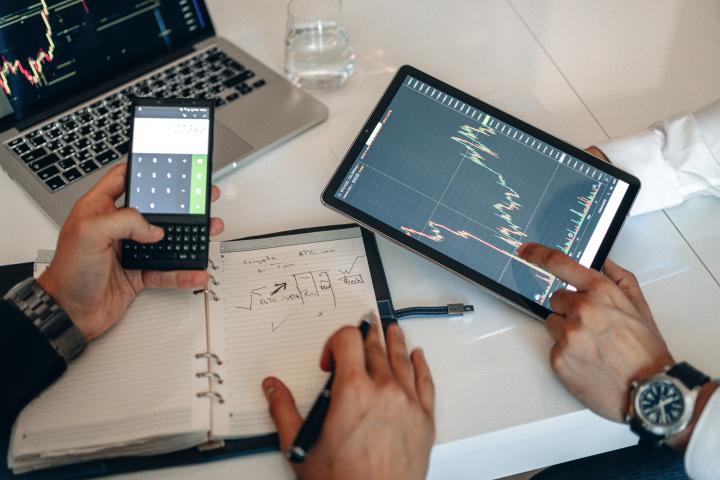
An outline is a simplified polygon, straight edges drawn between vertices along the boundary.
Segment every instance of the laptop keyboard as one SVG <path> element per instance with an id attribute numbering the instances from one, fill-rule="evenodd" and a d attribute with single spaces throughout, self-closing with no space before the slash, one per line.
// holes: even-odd
<path id="1" fill-rule="evenodd" d="M 68 114 L 56 121 L 31 131 L 6 143 L 51 191 L 56 191 L 127 154 L 129 149 L 129 137 L 130 98 L 134 96 L 164 98 L 172 97 L 214 99 L 216 107 L 232 102 L 264 86 L 266 81 L 227 55 L 217 47 L 212 47 L 130 86 L 119 92 L 104 97 L 92 104 Z"/>

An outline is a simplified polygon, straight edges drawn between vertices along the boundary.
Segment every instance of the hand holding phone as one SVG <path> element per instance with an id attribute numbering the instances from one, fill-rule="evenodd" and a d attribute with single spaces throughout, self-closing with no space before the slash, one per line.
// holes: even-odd
<path id="1" fill-rule="evenodd" d="M 125 199 L 126 206 L 137 209 L 148 221 L 164 229 L 165 233 L 163 240 L 156 244 L 143 244 L 124 240 L 122 247 L 122 264 L 124 268 L 163 270 L 192 269 L 206 269 L 208 261 L 213 132 L 213 102 L 208 100 L 174 99 L 149 99 L 137 98 L 132 105 L 131 136 Z"/>

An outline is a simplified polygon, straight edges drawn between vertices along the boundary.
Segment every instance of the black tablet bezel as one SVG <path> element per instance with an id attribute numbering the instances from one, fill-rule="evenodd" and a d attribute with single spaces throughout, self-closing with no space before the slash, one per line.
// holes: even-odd
<path id="1" fill-rule="evenodd" d="M 545 319 L 551 311 L 477 271 L 435 250 L 416 239 L 405 234 L 391 226 L 336 198 L 335 194 L 342 184 L 376 125 L 382 118 L 398 90 L 409 75 L 469 105 L 490 115 L 515 128 L 539 139 L 549 145 L 627 183 L 628 187 L 626 192 L 591 265 L 593 269 L 599 270 L 603 265 L 640 189 L 639 179 L 567 143 L 437 79 L 409 65 L 401 67 L 370 115 L 323 192 L 321 200 L 323 204 L 351 218 L 370 229 L 414 251 L 483 287 L 540 318 Z"/>

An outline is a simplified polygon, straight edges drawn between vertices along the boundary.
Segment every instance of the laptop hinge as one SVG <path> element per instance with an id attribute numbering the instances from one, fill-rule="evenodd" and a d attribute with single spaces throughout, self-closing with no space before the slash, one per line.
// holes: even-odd
<path id="1" fill-rule="evenodd" d="M 155 60 L 129 70 L 125 73 L 115 76 L 109 81 L 102 83 L 79 94 L 59 102 L 49 107 L 44 109 L 40 112 L 22 120 L 16 122 L 15 127 L 20 131 L 30 128 L 43 121 L 102 94 L 116 87 L 132 80 L 163 65 L 183 56 L 193 51 L 193 46 L 188 46 L 174 51 Z"/>

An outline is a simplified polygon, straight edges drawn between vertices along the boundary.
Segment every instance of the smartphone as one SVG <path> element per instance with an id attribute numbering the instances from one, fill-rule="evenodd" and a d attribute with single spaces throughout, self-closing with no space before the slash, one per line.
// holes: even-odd
<path id="1" fill-rule="evenodd" d="M 181 269 L 207 269 L 210 219 L 214 105 L 212 100 L 135 98 L 131 107 L 131 123 L 125 201 L 126 207 L 135 208 L 151 223 L 164 229 L 164 238 L 156 244 L 142 244 L 127 240 L 122 242 L 121 264 L 128 269 L 172 270 Z"/>

